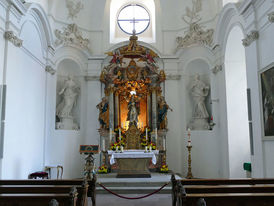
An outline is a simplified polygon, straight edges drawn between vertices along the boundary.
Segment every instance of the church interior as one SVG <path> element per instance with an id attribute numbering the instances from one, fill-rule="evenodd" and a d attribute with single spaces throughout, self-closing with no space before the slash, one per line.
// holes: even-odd
<path id="1" fill-rule="evenodd" d="M 273 40 L 274 26 L 274 1 L 270 0 L 60 0 L 0 0 L 0 186 L 2 180 L 22 180 L 30 178 L 31 174 L 46 174 L 48 179 L 56 179 L 61 170 L 62 179 L 94 178 L 95 173 L 102 183 L 107 176 L 119 181 L 152 179 L 162 175 L 167 175 L 184 180 L 208 179 L 274 179 L 274 44 Z M 169 203 L 181 205 L 180 200 L 173 202 L 170 189 Z M 274 185 L 271 196 L 274 201 Z M 194 201 L 188 205 L 196 205 Z"/>

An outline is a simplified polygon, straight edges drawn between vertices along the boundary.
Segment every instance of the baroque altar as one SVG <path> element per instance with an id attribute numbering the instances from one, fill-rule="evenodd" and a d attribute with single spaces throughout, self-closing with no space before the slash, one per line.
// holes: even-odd
<path id="1" fill-rule="evenodd" d="M 161 166 L 166 160 L 166 144 L 167 122 L 167 113 L 169 108 L 162 93 L 161 85 L 165 80 L 166 76 L 164 70 L 160 70 L 157 61 L 159 57 L 155 52 L 148 48 L 138 44 L 138 37 L 134 35 L 130 37 L 129 44 L 121 47 L 113 51 L 107 52 L 110 62 L 101 70 L 100 80 L 104 85 L 104 93 L 105 95 L 97 106 L 99 110 L 101 158 L 101 164 L 107 165 L 110 171 L 113 167 L 110 163 L 110 156 L 108 150 L 114 150 L 117 152 L 129 152 L 133 150 L 145 151 L 149 147 L 157 151 L 157 161 L 154 167 L 151 163 L 150 167 L 158 171 Z"/>

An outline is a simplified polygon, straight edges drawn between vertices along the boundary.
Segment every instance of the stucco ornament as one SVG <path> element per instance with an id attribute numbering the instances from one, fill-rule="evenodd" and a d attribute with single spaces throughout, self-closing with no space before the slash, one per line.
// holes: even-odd
<path id="1" fill-rule="evenodd" d="M 250 32 L 251 33 L 247 35 L 245 39 L 242 40 L 242 42 L 243 46 L 247 47 L 251 45 L 252 43 L 253 42 L 257 40 L 258 38 L 259 40 L 259 32 L 255 30 L 254 30 Z"/>
<path id="2" fill-rule="evenodd" d="M 57 38 L 55 42 L 56 46 L 62 45 L 63 44 L 65 46 L 74 45 L 78 46 L 83 49 L 90 51 L 91 51 L 90 47 L 90 43 L 89 39 L 83 37 L 81 32 L 76 24 L 70 24 L 65 28 L 63 28 L 63 31 L 57 29 L 55 30 L 55 34 L 56 38 Z"/>
<path id="3" fill-rule="evenodd" d="M 19 39 L 14 33 L 13 31 L 6 31 L 4 35 L 5 39 L 9 41 L 15 45 L 17 47 L 22 47 L 23 41 L 24 40 Z"/>
<path id="4" fill-rule="evenodd" d="M 83 2 L 80 0 L 66 0 L 66 6 L 68 10 L 68 18 L 69 18 L 73 19 L 77 17 L 78 13 L 84 8 Z"/>
<path id="5" fill-rule="evenodd" d="M 270 12 L 272 13 L 268 14 L 268 20 L 272 23 L 274 23 L 274 12 Z"/>
<path id="6" fill-rule="evenodd" d="M 213 29 L 204 30 L 201 25 L 199 23 L 202 19 L 199 14 L 200 11 L 202 11 L 202 0 L 192 0 L 193 5 L 191 10 L 189 7 L 186 7 L 186 14 L 182 16 L 182 19 L 189 25 L 188 29 L 185 33 L 185 37 L 180 37 L 180 36 L 176 38 L 177 45 L 177 49 L 187 47 L 197 43 L 203 45 L 212 46 L 214 29 L 213 31 Z"/>

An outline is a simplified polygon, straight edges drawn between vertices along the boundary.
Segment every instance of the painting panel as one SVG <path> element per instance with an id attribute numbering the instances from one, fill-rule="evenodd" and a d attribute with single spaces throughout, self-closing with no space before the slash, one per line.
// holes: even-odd
<path id="1" fill-rule="evenodd" d="M 262 96 L 263 115 L 264 131 L 264 135 L 267 136 L 274 136 L 274 65 L 273 67 L 267 70 L 261 74 Z"/>

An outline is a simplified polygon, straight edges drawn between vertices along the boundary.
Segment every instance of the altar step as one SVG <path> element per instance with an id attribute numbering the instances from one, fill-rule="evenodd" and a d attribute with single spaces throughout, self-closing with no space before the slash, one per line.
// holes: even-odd
<path id="1" fill-rule="evenodd" d="M 97 182 L 102 184 L 103 185 L 108 189 L 118 194 L 148 194 L 153 192 L 157 190 L 170 181 L 171 174 L 166 174 L 152 173 L 152 177 L 150 178 L 116 178 L 117 173 L 109 173 L 111 174 L 103 175 L 98 174 Z M 170 183 L 160 191 L 159 194 L 171 194 L 171 183 Z M 101 187 L 102 186 L 97 185 L 96 190 L 97 194 L 108 194 L 108 192 Z M 176 176 L 176 179 L 182 179 L 178 176 Z"/>

